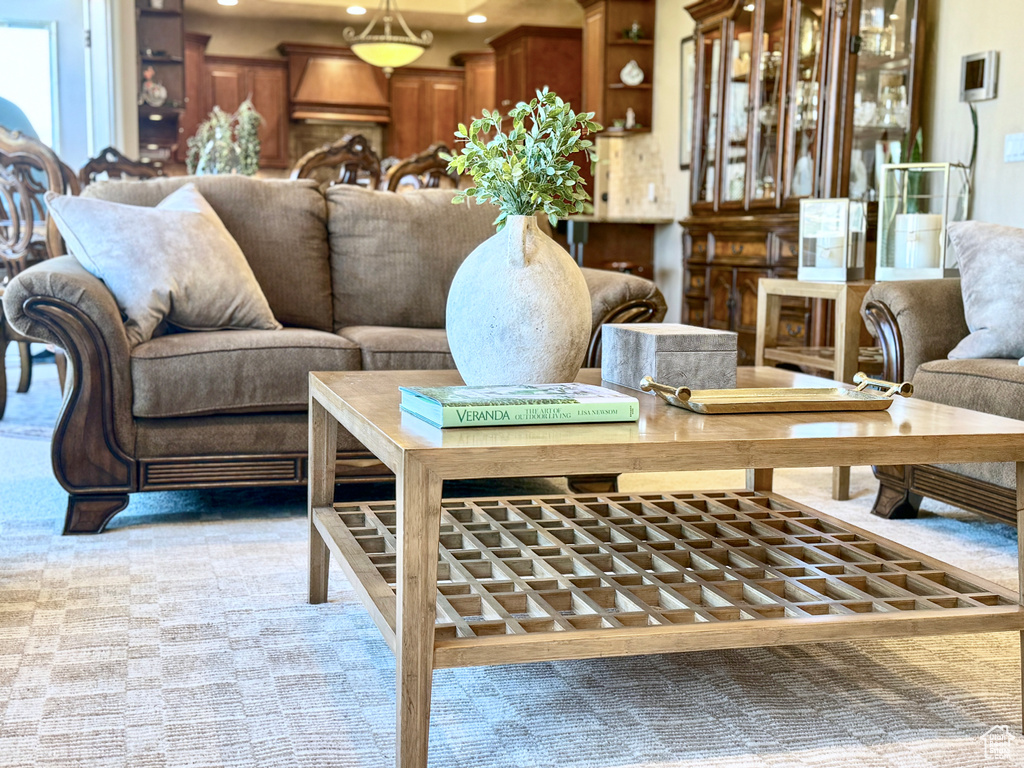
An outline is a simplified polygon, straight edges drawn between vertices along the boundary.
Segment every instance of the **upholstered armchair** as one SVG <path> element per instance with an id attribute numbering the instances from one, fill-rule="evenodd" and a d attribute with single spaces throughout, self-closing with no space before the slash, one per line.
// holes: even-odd
<path id="1" fill-rule="evenodd" d="M 885 378 L 891 381 L 912 380 L 917 398 L 1016 419 L 1024 419 L 1024 367 L 1015 359 L 946 359 L 949 352 L 969 334 L 959 278 L 875 283 L 865 296 L 862 312 L 884 352 Z M 879 466 L 873 468 L 880 485 L 873 512 L 883 517 L 902 518 L 916 517 L 922 497 L 932 498 L 1011 523 L 1016 524 L 1016 483 L 1013 463 L 924 466 Z"/>

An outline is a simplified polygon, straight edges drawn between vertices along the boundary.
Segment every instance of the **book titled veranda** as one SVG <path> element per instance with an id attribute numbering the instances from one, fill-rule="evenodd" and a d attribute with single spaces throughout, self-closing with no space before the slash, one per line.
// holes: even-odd
<path id="1" fill-rule="evenodd" d="M 401 387 L 401 409 L 439 427 L 510 426 L 549 423 L 587 423 L 637 421 L 639 413 L 639 402 L 636 398 L 597 386 L 571 383 L 528 386 L 446 387 L 425 388 Z"/>

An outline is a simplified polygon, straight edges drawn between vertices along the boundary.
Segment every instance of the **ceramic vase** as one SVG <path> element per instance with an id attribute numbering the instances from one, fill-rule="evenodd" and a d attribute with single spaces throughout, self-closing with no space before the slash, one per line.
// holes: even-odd
<path id="1" fill-rule="evenodd" d="M 583 274 L 567 252 L 540 230 L 535 216 L 509 216 L 505 228 L 476 248 L 462 264 L 454 279 L 447 301 L 446 322 L 448 342 L 458 370 L 467 386 L 561 383 L 573 381 L 581 368 L 589 343 L 592 324 L 590 294 Z"/>

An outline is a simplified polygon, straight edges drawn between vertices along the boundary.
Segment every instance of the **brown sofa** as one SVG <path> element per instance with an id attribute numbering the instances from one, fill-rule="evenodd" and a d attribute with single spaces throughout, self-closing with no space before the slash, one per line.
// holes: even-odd
<path id="1" fill-rule="evenodd" d="M 307 379 L 309 370 L 358 370 L 452 368 L 444 328 L 445 294 L 460 263 L 473 248 L 493 233 L 494 210 L 486 206 L 452 206 L 450 191 L 426 190 L 402 195 L 337 185 L 322 193 L 314 181 L 276 181 L 231 177 L 192 178 L 241 247 L 284 331 L 166 332 L 130 349 L 116 303 L 106 287 L 68 255 L 26 270 L 12 282 L 2 300 L 10 322 L 21 333 L 56 344 L 68 352 L 70 386 L 53 436 L 52 453 L 55 476 L 69 493 L 65 533 L 100 532 L 133 492 L 191 488 L 299 484 L 306 482 L 307 423 Z M 665 315 L 664 299 L 651 281 L 616 273 L 584 269 L 593 302 L 593 335 L 588 364 L 598 364 L 602 323 L 656 321 Z M 190 178 L 170 178 L 147 181 L 101 182 L 88 186 L 85 196 L 151 207 Z M 387 472 L 351 435 L 339 430 L 338 482 L 380 479 Z"/>
<path id="2" fill-rule="evenodd" d="M 873 284 L 864 298 L 863 313 L 882 347 L 885 364 L 884 377 L 891 381 L 911 380 L 915 388 L 914 397 L 1015 419 L 1024 419 L 1024 367 L 1015 359 L 946 359 L 950 351 L 969 334 L 959 279 L 885 282 Z M 873 467 L 881 486 L 873 511 L 882 517 L 901 518 L 916 517 L 922 497 L 928 497 L 1014 524 L 1017 520 L 1015 466 L 1011 463 L 893 466 Z"/>

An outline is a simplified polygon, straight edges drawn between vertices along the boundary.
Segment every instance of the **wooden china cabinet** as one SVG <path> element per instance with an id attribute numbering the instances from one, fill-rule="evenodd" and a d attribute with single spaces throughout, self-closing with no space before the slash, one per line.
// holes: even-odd
<path id="1" fill-rule="evenodd" d="M 684 322 L 739 332 L 739 363 L 753 363 L 758 280 L 762 277 L 795 278 L 797 269 L 799 199 L 805 197 L 842 197 L 875 200 L 876 166 L 903 158 L 919 124 L 925 0 L 700 0 L 685 8 L 695 20 L 696 67 L 691 170 L 691 214 L 684 222 Z M 780 342 L 798 346 L 827 344 L 827 327 L 813 328 L 811 306 L 801 299 L 782 304 Z"/>

